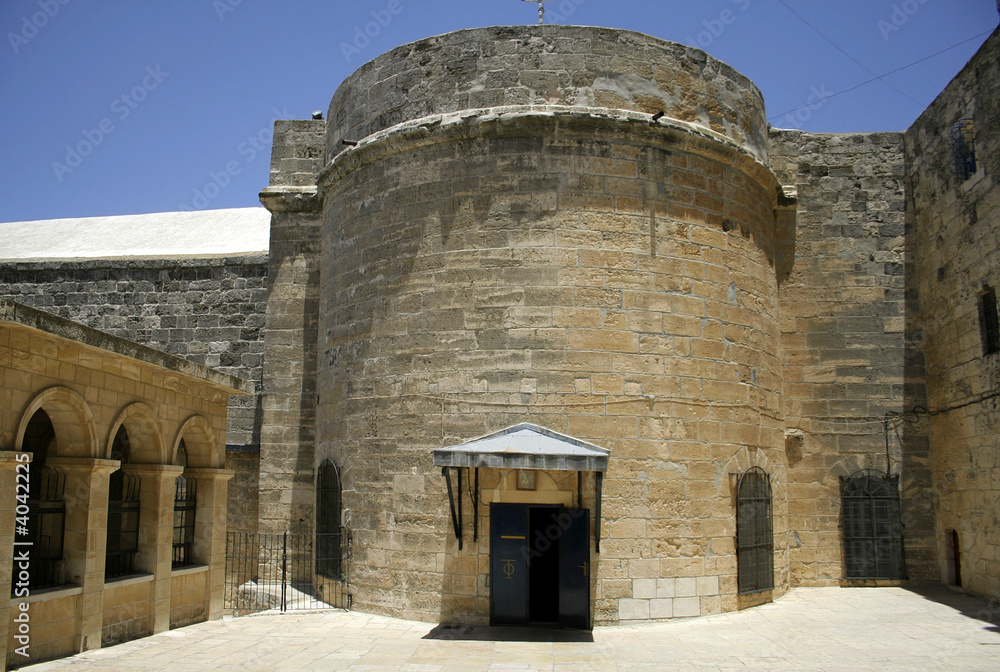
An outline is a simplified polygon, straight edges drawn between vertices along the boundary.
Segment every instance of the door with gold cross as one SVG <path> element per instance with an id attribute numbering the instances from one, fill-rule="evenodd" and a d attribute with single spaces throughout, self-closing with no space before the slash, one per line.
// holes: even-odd
<path id="1" fill-rule="evenodd" d="M 587 510 L 566 508 L 555 505 L 494 504 L 490 508 L 491 524 L 490 595 L 491 623 L 497 625 L 561 625 L 565 627 L 588 629 L 590 625 L 589 515 Z"/>

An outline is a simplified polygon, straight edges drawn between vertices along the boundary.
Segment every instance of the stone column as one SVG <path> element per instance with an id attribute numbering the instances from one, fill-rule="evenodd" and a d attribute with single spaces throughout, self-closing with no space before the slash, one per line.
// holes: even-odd
<path id="1" fill-rule="evenodd" d="M 120 466 L 117 460 L 86 458 L 49 457 L 47 464 L 62 470 L 66 476 L 65 489 L 66 509 L 63 564 L 66 584 L 79 584 L 83 588 L 78 603 L 79 626 L 75 648 L 78 652 L 100 647 L 103 618 L 103 598 L 107 532 L 107 515 L 109 476 Z"/>
<path id="2" fill-rule="evenodd" d="M 15 537 L 15 520 L 17 500 L 15 493 L 17 465 L 31 460 L 31 453 L 18 453 L 3 450 L 0 454 L 0 556 L 3 560 L 0 564 L 0 591 L 9 591 L 14 570 L 12 561 Z M 6 670 L 7 648 L 9 634 L 10 608 L 11 600 L 3 598 L 0 602 L 0 670 Z M 2 593 L 6 597 L 10 593 Z"/>
<path id="3" fill-rule="evenodd" d="M 206 579 L 206 612 L 208 620 L 216 620 L 222 617 L 225 585 L 227 512 L 227 491 L 228 481 L 236 474 L 232 470 L 203 468 L 187 468 L 184 473 L 186 477 L 194 479 L 197 483 L 197 502 L 195 516 L 195 535 L 193 547 L 194 560 L 209 566 L 208 575 Z"/>
<path id="4" fill-rule="evenodd" d="M 143 465 L 126 465 L 126 470 L 141 478 L 140 491 L 140 508 L 138 566 L 143 570 L 154 575 L 151 597 L 151 608 L 153 633 L 169 630 L 171 602 L 173 516 L 176 478 L 183 472 L 183 467 L 170 465 Z"/>

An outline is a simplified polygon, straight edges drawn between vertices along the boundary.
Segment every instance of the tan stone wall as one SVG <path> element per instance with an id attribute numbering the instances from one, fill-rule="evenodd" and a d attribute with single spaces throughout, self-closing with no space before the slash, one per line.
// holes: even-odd
<path id="1" fill-rule="evenodd" d="M 105 457 L 114 438 L 111 432 L 118 416 L 130 403 L 141 401 L 153 410 L 159 423 L 160 438 L 159 454 L 144 453 L 137 460 L 149 459 L 153 463 L 168 463 L 172 461 L 173 442 L 182 426 L 193 414 L 207 419 L 215 438 L 213 454 L 191 456 L 193 449 L 189 446 L 189 460 L 204 460 L 206 466 L 222 466 L 223 454 L 219 437 L 225 437 L 225 407 L 228 393 L 195 385 L 183 376 L 112 354 L 29 329 L 14 326 L 0 329 L 0 364 L 3 368 L 4 382 L 2 393 L 6 403 L 0 410 L 0 449 L 12 450 L 16 430 L 30 401 L 40 392 L 54 386 L 61 386 L 80 395 L 91 413 L 96 442 L 88 446 L 65 442 L 56 452 L 61 456 Z M 154 451 L 154 446 L 147 446 L 145 450 Z"/>
<path id="2" fill-rule="evenodd" d="M 790 436 L 788 444 L 788 499 L 792 585 L 836 585 L 844 576 L 840 513 L 840 478 L 863 468 L 887 471 L 885 417 L 924 403 L 921 333 L 907 321 L 913 271 L 912 252 L 905 239 L 903 142 L 900 133 L 834 135 L 775 130 L 771 132 L 770 161 L 782 184 L 798 189 L 795 226 L 780 234 L 788 251 L 779 262 L 780 300 L 787 428 L 801 437 Z M 930 485 L 928 441 L 920 426 L 891 420 L 899 429 L 889 429 L 888 468 L 901 476 L 906 559 L 912 579 L 927 579 L 933 562 L 933 515 L 927 495 Z"/>
<path id="3" fill-rule="evenodd" d="M 102 646 L 107 646 L 153 634 L 153 615 L 151 611 L 151 597 L 152 581 L 147 580 L 137 583 L 132 580 L 105 584 L 103 595 L 103 620 L 101 636 Z"/>
<path id="4" fill-rule="evenodd" d="M 170 566 L 174 479 L 183 469 L 173 465 L 175 445 L 183 437 L 187 446 L 189 471 L 199 479 L 199 519 L 196 525 L 196 551 L 210 567 L 213 585 L 200 591 L 203 614 L 220 607 L 224 565 L 225 487 L 232 474 L 220 468 L 225 454 L 226 408 L 229 394 L 250 386 L 232 387 L 240 381 L 16 304 L 0 301 L 0 376 L 6 404 L 0 409 L 0 446 L 3 457 L 21 455 L 23 428 L 38 408 L 46 410 L 56 435 L 45 462 L 65 474 L 66 518 L 63 559 L 56 580 L 66 584 L 50 594 L 36 591 L 28 598 L 31 627 L 31 662 L 153 633 L 169 627 L 171 604 Z M 132 455 L 129 469 L 143 480 L 136 571 L 150 573 L 141 579 L 127 578 L 105 583 L 105 553 L 109 475 L 120 463 L 105 458 L 120 424 L 130 432 Z M 5 628 L 13 614 L 8 610 L 3 612 Z M 11 633 L 9 627 L 2 640 L 6 647 Z M 9 515 L 3 531 L 14 521 Z"/>
<path id="5" fill-rule="evenodd" d="M 317 339 L 321 216 L 315 194 L 315 179 L 322 165 L 324 122 L 318 121 L 277 121 L 271 161 L 271 184 L 262 194 L 261 200 L 272 213 L 269 259 L 265 344 L 266 350 L 263 372 L 264 399 L 258 486 L 259 490 L 258 530 L 263 533 L 289 532 L 310 534 L 313 529 L 314 506 L 316 363 L 315 346 Z"/>
<path id="6" fill-rule="evenodd" d="M 631 31 L 582 26 L 531 25 L 480 28 L 451 32 L 397 47 L 360 67 L 340 85 L 329 105 L 326 152 L 328 161 L 344 150 L 343 139 L 356 141 L 404 121 L 430 115 L 480 108 L 520 105 L 550 106 L 559 105 L 636 111 L 647 117 L 661 111 L 669 118 L 697 124 L 725 136 L 761 160 L 766 157 L 766 122 L 762 96 L 751 80 L 701 50 Z"/>
<path id="7" fill-rule="evenodd" d="M 206 595 L 206 581 L 208 574 L 204 570 L 193 573 L 185 572 L 171 576 L 170 607 L 170 629 L 206 620 L 207 616 L 205 599 Z"/>
<path id="8" fill-rule="evenodd" d="M 30 655 L 26 658 L 15 651 L 22 645 L 13 638 L 18 625 L 13 620 L 21 611 L 15 606 L 11 610 L 7 642 L 7 668 L 12 668 L 68 655 L 74 653 L 78 631 L 78 623 L 79 595 L 70 595 L 63 597 L 33 600 L 29 603 L 30 629 L 31 643 L 27 651 Z"/>
<path id="9" fill-rule="evenodd" d="M 1000 124 L 997 107 L 1000 94 L 1000 37 L 995 31 L 979 52 L 906 133 L 909 187 L 913 196 L 907 208 L 914 231 L 920 310 L 918 317 L 926 333 L 928 407 L 935 415 L 917 417 L 922 426 L 931 428 L 934 476 L 933 498 L 938 513 L 934 539 L 938 559 L 933 572 L 944 583 L 954 582 L 948 546 L 951 529 L 958 533 L 962 586 L 969 591 L 1000 599 L 1000 428 L 1000 354 L 984 355 L 978 304 L 984 287 L 1000 288 L 1000 152 Z M 950 135 L 953 124 L 965 117 L 973 118 L 978 172 L 963 181 L 954 169 Z"/>
<path id="10" fill-rule="evenodd" d="M 454 547 L 443 480 L 430 463 L 433 450 L 526 420 L 607 447 L 612 453 L 604 493 L 606 539 L 597 567 L 595 622 L 655 616 L 629 600 L 667 599 L 673 584 L 652 590 L 658 580 L 691 579 L 680 590 L 706 613 L 736 608 L 734 474 L 756 464 L 768 470 L 773 481 L 777 595 L 787 588 L 785 476 L 773 222 L 776 182 L 766 169 L 737 148 L 679 125 L 653 128 L 626 115 L 564 111 L 542 117 L 522 110 L 507 117 L 488 116 L 437 129 L 430 145 L 421 130 L 406 131 L 341 157 L 321 180 L 325 201 L 319 337 L 318 463 L 328 456 L 344 466 L 344 505 L 356 539 L 352 581 L 356 608 L 433 621 L 487 617 L 481 593 L 462 568 L 483 574 L 482 564 Z M 680 603 L 679 614 L 693 612 L 693 603 Z"/>

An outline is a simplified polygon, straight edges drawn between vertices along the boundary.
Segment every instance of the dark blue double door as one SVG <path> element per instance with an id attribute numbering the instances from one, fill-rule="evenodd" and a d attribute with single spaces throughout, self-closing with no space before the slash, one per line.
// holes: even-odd
<path id="1" fill-rule="evenodd" d="M 590 628 L 589 512 L 585 509 L 572 509 L 553 505 L 502 504 L 495 503 L 490 506 L 491 526 L 491 556 L 490 561 L 491 623 L 495 625 L 545 624 L 584 629 Z"/>

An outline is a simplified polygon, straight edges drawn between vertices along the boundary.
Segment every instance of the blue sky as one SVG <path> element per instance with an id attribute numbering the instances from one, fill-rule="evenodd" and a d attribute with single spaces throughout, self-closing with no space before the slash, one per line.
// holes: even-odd
<path id="1" fill-rule="evenodd" d="M 460 28 L 537 23 L 537 4 L 516 0 L 172 0 L 3 0 L 0 10 L 0 73 L 1 221 L 9 221 L 255 206 L 268 178 L 271 127 L 275 118 L 309 118 L 314 110 L 325 111 L 338 84 L 363 63 L 400 44 Z M 702 48 L 752 79 L 763 92 L 772 125 L 826 132 L 905 130 L 998 25 L 996 0 L 645 0 L 547 0 L 548 22 L 629 29 Z M 863 82 L 927 58 L 923 62 L 862 86 Z"/>

